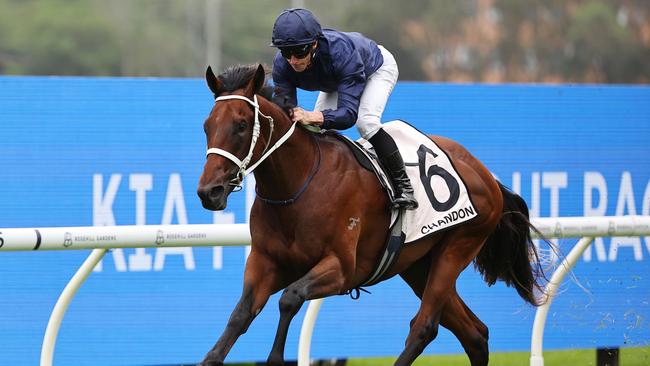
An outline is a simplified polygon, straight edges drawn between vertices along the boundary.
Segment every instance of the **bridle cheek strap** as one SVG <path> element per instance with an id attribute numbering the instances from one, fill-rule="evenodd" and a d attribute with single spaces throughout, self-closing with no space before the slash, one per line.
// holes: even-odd
<path id="1" fill-rule="evenodd" d="M 261 113 L 257 99 L 255 94 L 252 100 L 244 96 L 236 95 L 229 95 L 225 96 L 221 96 L 215 99 L 215 103 L 222 100 L 237 99 L 246 101 L 254 107 L 255 113 L 253 131 L 251 138 L 251 143 L 249 151 L 245 158 L 241 160 L 233 154 L 220 148 L 207 148 L 206 157 L 212 154 L 216 154 L 225 157 L 236 165 L 239 169 L 237 177 L 232 180 L 231 184 L 237 187 L 241 188 L 241 183 L 245 176 L 249 174 L 274 151 L 282 145 L 294 132 L 296 123 L 294 123 L 284 135 L 268 150 L 268 144 L 271 138 L 273 130 L 273 118 L 265 115 Z M 251 161 L 253 154 L 261 129 L 259 119 L 260 114 L 269 121 L 270 127 L 269 137 L 265 151 L 258 161 L 249 168 L 248 167 Z"/>

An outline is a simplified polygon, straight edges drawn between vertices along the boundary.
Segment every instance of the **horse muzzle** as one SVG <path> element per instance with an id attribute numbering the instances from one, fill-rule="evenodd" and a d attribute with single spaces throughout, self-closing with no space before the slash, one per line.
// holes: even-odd
<path id="1" fill-rule="evenodd" d="M 197 193 L 201 200 L 202 206 L 206 209 L 214 211 L 219 211 L 225 209 L 227 204 L 227 197 L 231 190 L 230 186 L 226 186 L 222 184 L 207 184 L 207 185 L 198 186 Z"/>

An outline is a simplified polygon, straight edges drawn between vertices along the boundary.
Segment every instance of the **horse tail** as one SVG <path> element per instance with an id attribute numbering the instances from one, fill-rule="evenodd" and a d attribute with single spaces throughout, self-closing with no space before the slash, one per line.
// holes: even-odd
<path id="1" fill-rule="evenodd" d="M 501 218 L 496 228 L 488 238 L 475 260 L 474 265 L 490 287 L 498 280 L 502 280 L 510 287 L 514 286 L 520 296 L 535 307 L 541 304 L 535 293 L 544 293 L 542 286 L 538 282 L 539 276 L 544 276 L 537 251 L 530 234 L 531 229 L 538 232 L 536 228 L 530 223 L 528 207 L 522 197 L 511 191 L 498 181 L 503 198 L 503 210 Z"/>

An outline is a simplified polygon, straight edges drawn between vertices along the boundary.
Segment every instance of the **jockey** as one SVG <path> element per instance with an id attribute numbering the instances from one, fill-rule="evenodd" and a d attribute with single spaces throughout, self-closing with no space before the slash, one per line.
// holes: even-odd
<path id="1" fill-rule="evenodd" d="M 382 46 L 356 32 L 341 32 L 331 29 L 322 29 L 318 21 L 308 9 L 293 8 L 283 11 L 277 18 L 273 28 L 271 46 L 279 48 L 273 63 L 274 100 L 282 100 L 293 107 L 297 105 L 296 88 L 313 91 L 320 90 L 314 111 L 307 111 L 298 107 L 292 109 L 292 121 L 307 125 L 316 125 L 326 129 L 344 130 L 356 124 L 360 135 L 372 144 L 379 159 L 391 178 L 395 192 L 393 204 L 396 208 L 415 209 L 418 205 L 413 195 L 413 188 L 407 175 L 402 157 L 392 137 L 382 129 L 380 120 L 389 96 L 397 82 L 398 68 L 393 55 Z"/>

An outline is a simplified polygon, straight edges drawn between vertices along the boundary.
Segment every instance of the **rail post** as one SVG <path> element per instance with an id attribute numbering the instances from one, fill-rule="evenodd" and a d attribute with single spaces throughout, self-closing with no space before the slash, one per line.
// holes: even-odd
<path id="1" fill-rule="evenodd" d="M 53 362 L 54 349 L 59 329 L 68 306 L 78 290 L 97 264 L 104 256 L 108 249 L 93 249 L 91 253 L 83 263 L 63 290 L 56 303 L 49 319 L 45 333 L 41 351 L 40 366 L 51 366 Z"/>

